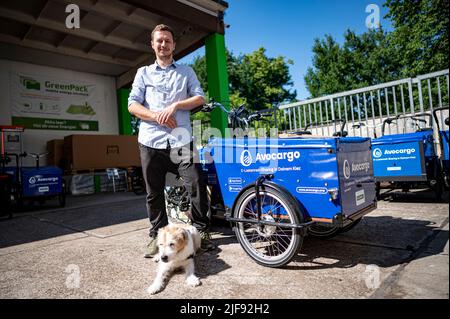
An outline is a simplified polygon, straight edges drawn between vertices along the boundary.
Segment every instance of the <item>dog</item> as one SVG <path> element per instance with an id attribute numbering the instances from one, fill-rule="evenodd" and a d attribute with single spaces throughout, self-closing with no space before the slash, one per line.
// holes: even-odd
<path id="1" fill-rule="evenodd" d="M 185 271 L 186 277 L 186 282 L 189 286 L 194 287 L 201 285 L 200 279 L 194 273 L 194 259 L 196 252 L 200 249 L 201 239 L 200 234 L 194 226 L 186 224 L 169 224 L 158 231 L 157 239 L 158 247 L 158 253 L 155 257 L 155 260 L 158 264 L 157 274 L 152 284 L 148 287 L 147 292 L 151 294 L 155 294 L 163 290 L 170 275 L 176 269 L 181 268 Z"/>

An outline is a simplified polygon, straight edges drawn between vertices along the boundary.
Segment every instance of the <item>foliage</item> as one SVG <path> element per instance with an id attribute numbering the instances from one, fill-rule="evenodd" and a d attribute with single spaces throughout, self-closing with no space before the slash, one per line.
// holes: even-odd
<path id="1" fill-rule="evenodd" d="M 411 77 L 448 68 L 449 44 L 448 24 L 449 24 L 449 0 L 387 0 L 385 6 L 388 7 L 389 11 L 386 17 L 392 20 L 393 25 L 395 29 L 388 37 L 389 46 L 400 53 L 400 62 L 401 66 L 400 71 L 402 77 Z"/>
<path id="2" fill-rule="evenodd" d="M 316 97 L 390 81 L 405 77 L 411 77 L 448 68 L 448 24 L 449 4 L 448 0 L 387 0 L 385 6 L 390 10 L 386 17 L 391 19 L 394 27 L 393 31 L 389 33 L 380 28 L 357 35 L 351 30 L 346 31 L 343 46 L 339 45 L 329 34 L 322 40 L 316 39 L 313 48 L 313 67 L 308 69 L 305 78 L 306 86 L 312 97 Z"/>
<path id="3" fill-rule="evenodd" d="M 284 57 L 280 56 L 273 58 L 267 57 L 265 48 L 261 48 L 254 52 L 249 54 L 235 56 L 227 50 L 227 63 L 229 82 L 229 92 L 231 105 L 238 106 L 245 103 L 249 109 L 256 110 L 266 109 L 285 101 L 291 101 L 295 99 L 296 95 L 296 91 L 290 92 L 293 85 L 289 71 L 288 64 L 293 64 L 291 60 L 285 61 Z M 191 65 L 195 71 L 206 93 L 208 89 L 206 71 L 206 62 L 205 57 L 197 57 Z"/>
<path id="4" fill-rule="evenodd" d="M 316 97 L 372 85 L 398 79 L 399 73 L 399 55 L 388 45 L 387 38 L 387 33 L 381 29 L 375 30 L 371 30 L 359 36 L 349 29 L 344 35 L 345 43 L 341 46 L 328 34 L 324 40 L 316 39 L 313 48 L 314 55 L 313 60 L 313 68 L 308 68 L 305 78 L 305 82 L 312 97 Z"/>

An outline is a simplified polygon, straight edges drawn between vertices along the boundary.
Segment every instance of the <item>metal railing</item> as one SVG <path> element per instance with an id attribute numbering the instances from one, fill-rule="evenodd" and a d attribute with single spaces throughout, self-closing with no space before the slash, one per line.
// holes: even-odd
<path id="1" fill-rule="evenodd" d="M 337 131 L 337 119 L 346 120 L 348 136 L 376 137 L 381 135 L 381 125 L 386 118 L 400 116 L 409 114 L 414 115 L 420 113 L 431 113 L 435 107 L 449 106 L 449 69 L 418 76 L 414 78 L 408 78 L 344 92 L 279 106 L 278 127 L 279 131 L 286 133 L 304 130 L 308 125 L 308 129 L 313 135 L 330 136 Z M 387 134 L 393 134 L 398 133 L 399 127 L 393 133 L 389 125 Z"/>

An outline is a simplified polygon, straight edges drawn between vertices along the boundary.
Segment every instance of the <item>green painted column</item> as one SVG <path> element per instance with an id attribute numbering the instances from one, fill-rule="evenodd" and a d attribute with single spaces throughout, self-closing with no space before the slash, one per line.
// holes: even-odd
<path id="1" fill-rule="evenodd" d="M 118 113 L 119 129 L 119 134 L 122 135 L 133 135 L 132 132 L 131 119 L 131 115 L 128 111 L 128 98 L 130 93 L 130 89 L 126 89 L 122 88 L 117 90 Z"/>
<path id="2" fill-rule="evenodd" d="M 230 108 L 229 88 L 228 79 L 226 53 L 224 35 L 215 33 L 215 34 L 210 35 L 206 38 L 205 43 L 206 57 L 209 97 L 221 103 L 228 109 Z M 228 125 L 227 115 L 219 109 L 215 109 L 211 115 L 211 126 L 220 129 L 225 138 L 225 129 Z"/>

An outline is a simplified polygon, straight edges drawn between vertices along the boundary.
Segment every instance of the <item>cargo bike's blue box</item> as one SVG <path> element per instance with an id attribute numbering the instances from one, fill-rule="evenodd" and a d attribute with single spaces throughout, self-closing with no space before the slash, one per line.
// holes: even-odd
<path id="1" fill-rule="evenodd" d="M 349 229 L 359 222 L 362 216 L 376 208 L 376 195 L 371 152 L 371 142 L 369 138 L 310 138 L 253 138 L 215 139 L 210 141 L 208 149 L 213 160 L 217 181 L 227 213 L 227 219 L 234 224 L 237 237 L 244 250 L 257 262 L 266 266 L 277 267 L 288 263 L 298 250 L 306 234 L 327 237 Z"/>
<path id="2" fill-rule="evenodd" d="M 411 115 L 400 115 L 392 118 L 388 118 L 383 121 L 382 136 L 372 140 L 373 150 L 374 173 L 377 184 L 378 196 L 381 188 L 393 189 L 401 189 L 406 192 L 412 189 L 421 189 L 428 188 L 434 191 L 436 198 L 440 200 L 443 193 L 443 187 L 446 182 L 444 177 L 445 169 L 445 135 L 441 141 L 441 146 L 444 147 L 440 157 L 437 151 L 437 143 L 435 131 L 433 128 L 432 117 L 431 113 L 422 113 Z M 391 134 L 386 130 L 392 126 L 397 129 L 396 134 Z M 407 132 L 412 128 L 414 132 Z"/>

